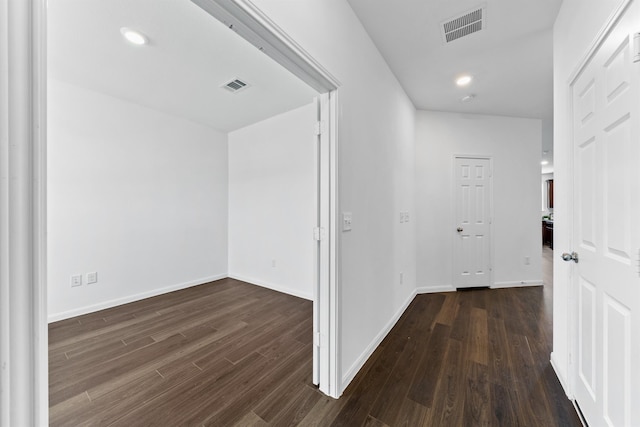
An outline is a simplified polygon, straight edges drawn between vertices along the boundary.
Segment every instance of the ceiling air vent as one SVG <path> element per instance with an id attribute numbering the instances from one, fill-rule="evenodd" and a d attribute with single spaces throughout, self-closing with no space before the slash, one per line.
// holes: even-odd
<path id="1" fill-rule="evenodd" d="M 249 87 L 250 85 L 247 83 L 241 80 L 236 78 L 228 82 L 221 86 L 223 88 L 229 91 L 229 92 L 236 93 Z"/>
<path id="2" fill-rule="evenodd" d="M 485 7 L 478 7 L 473 10 L 442 23 L 441 27 L 443 39 L 446 43 L 448 43 L 476 32 L 480 31 L 486 27 L 486 14 Z"/>

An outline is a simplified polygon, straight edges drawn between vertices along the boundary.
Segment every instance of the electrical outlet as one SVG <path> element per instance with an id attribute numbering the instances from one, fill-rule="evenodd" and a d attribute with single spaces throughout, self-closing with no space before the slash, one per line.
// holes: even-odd
<path id="1" fill-rule="evenodd" d="M 526 265 L 530 265 L 530 258 L 529 256 L 525 256 L 524 260 L 524 264 Z"/>
<path id="2" fill-rule="evenodd" d="M 98 279 L 97 276 L 97 272 L 89 272 L 91 273 L 87 273 L 86 280 L 87 280 L 87 284 L 92 284 L 97 283 Z"/>
<path id="3" fill-rule="evenodd" d="M 277 263 L 276 264 L 276 260 L 274 259 L 272 259 L 271 264 L 272 268 L 275 268 Z"/>
<path id="4" fill-rule="evenodd" d="M 71 287 L 77 287 L 82 285 L 82 275 L 72 275 L 71 278 Z"/>
<path id="5" fill-rule="evenodd" d="M 400 285 L 404 284 L 403 283 L 404 276 L 402 271 L 400 274 Z"/>

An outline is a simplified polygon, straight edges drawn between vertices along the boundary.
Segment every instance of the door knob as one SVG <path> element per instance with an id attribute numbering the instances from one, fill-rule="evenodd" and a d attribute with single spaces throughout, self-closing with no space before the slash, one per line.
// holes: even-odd
<path id="1" fill-rule="evenodd" d="M 462 232 L 463 230 L 463 228 L 461 227 L 457 227 L 457 232 Z"/>
<path id="2" fill-rule="evenodd" d="M 570 253 L 572 254 L 567 253 L 563 253 L 562 255 L 562 259 L 565 261 L 573 261 L 576 263 L 578 263 L 578 253 L 574 252 Z"/>

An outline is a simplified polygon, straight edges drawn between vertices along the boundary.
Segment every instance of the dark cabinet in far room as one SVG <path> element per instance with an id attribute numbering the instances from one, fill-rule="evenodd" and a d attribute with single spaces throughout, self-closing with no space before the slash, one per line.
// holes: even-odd
<path id="1" fill-rule="evenodd" d="M 553 221 L 549 220 L 542 220 L 542 237 L 543 245 L 549 245 L 550 248 L 553 249 Z"/>
<path id="2" fill-rule="evenodd" d="M 547 187 L 547 206 L 550 210 L 554 208 L 554 190 L 553 192 L 554 184 L 554 179 L 550 179 L 546 181 Z"/>

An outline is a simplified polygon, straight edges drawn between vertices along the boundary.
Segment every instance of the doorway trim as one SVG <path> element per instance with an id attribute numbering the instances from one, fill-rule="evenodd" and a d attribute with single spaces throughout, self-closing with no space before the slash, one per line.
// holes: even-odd
<path id="1" fill-rule="evenodd" d="M 48 425 L 48 355 L 46 261 L 46 0 L 0 0 L 0 257 L 0 425 Z"/>
<path id="2" fill-rule="evenodd" d="M 457 203 L 456 196 L 457 192 L 456 183 L 456 163 L 458 159 L 477 159 L 489 161 L 489 178 L 490 184 L 489 201 L 490 205 L 489 214 L 489 233 L 490 237 L 489 246 L 490 267 L 489 276 L 489 287 L 494 289 L 494 239 L 493 219 L 494 217 L 494 194 L 493 190 L 494 184 L 493 175 L 494 163 L 493 156 L 489 155 L 459 154 L 454 154 L 452 158 L 451 168 L 452 172 L 451 193 L 453 196 L 451 199 L 451 211 L 453 214 L 451 229 L 454 230 L 458 227 L 457 220 Z M 456 290 L 456 267 L 454 261 L 451 266 L 451 286 Z M 453 261 L 456 256 L 456 246 L 454 242 L 451 250 Z"/>
<path id="3" fill-rule="evenodd" d="M 314 365 L 319 367 L 318 377 L 320 391 L 337 399 L 342 392 L 339 380 L 339 331 L 337 278 L 338 278 L 337 212 L 338 190 L 337 184 L 338 90 L 341 83 L 249 0 L 191 0 L 193 2 L 321 94 L 320 123 L 320 137 L 319 174 L 321 178 L 319 200 L 319 222 L 320 238 L 316 292 L 318 300 L 314 302 L 314 322 L 318 322 L 319 330 L 314 338 L 314 344 L 319 347 L 319 360 L 314 361 Z"/>

